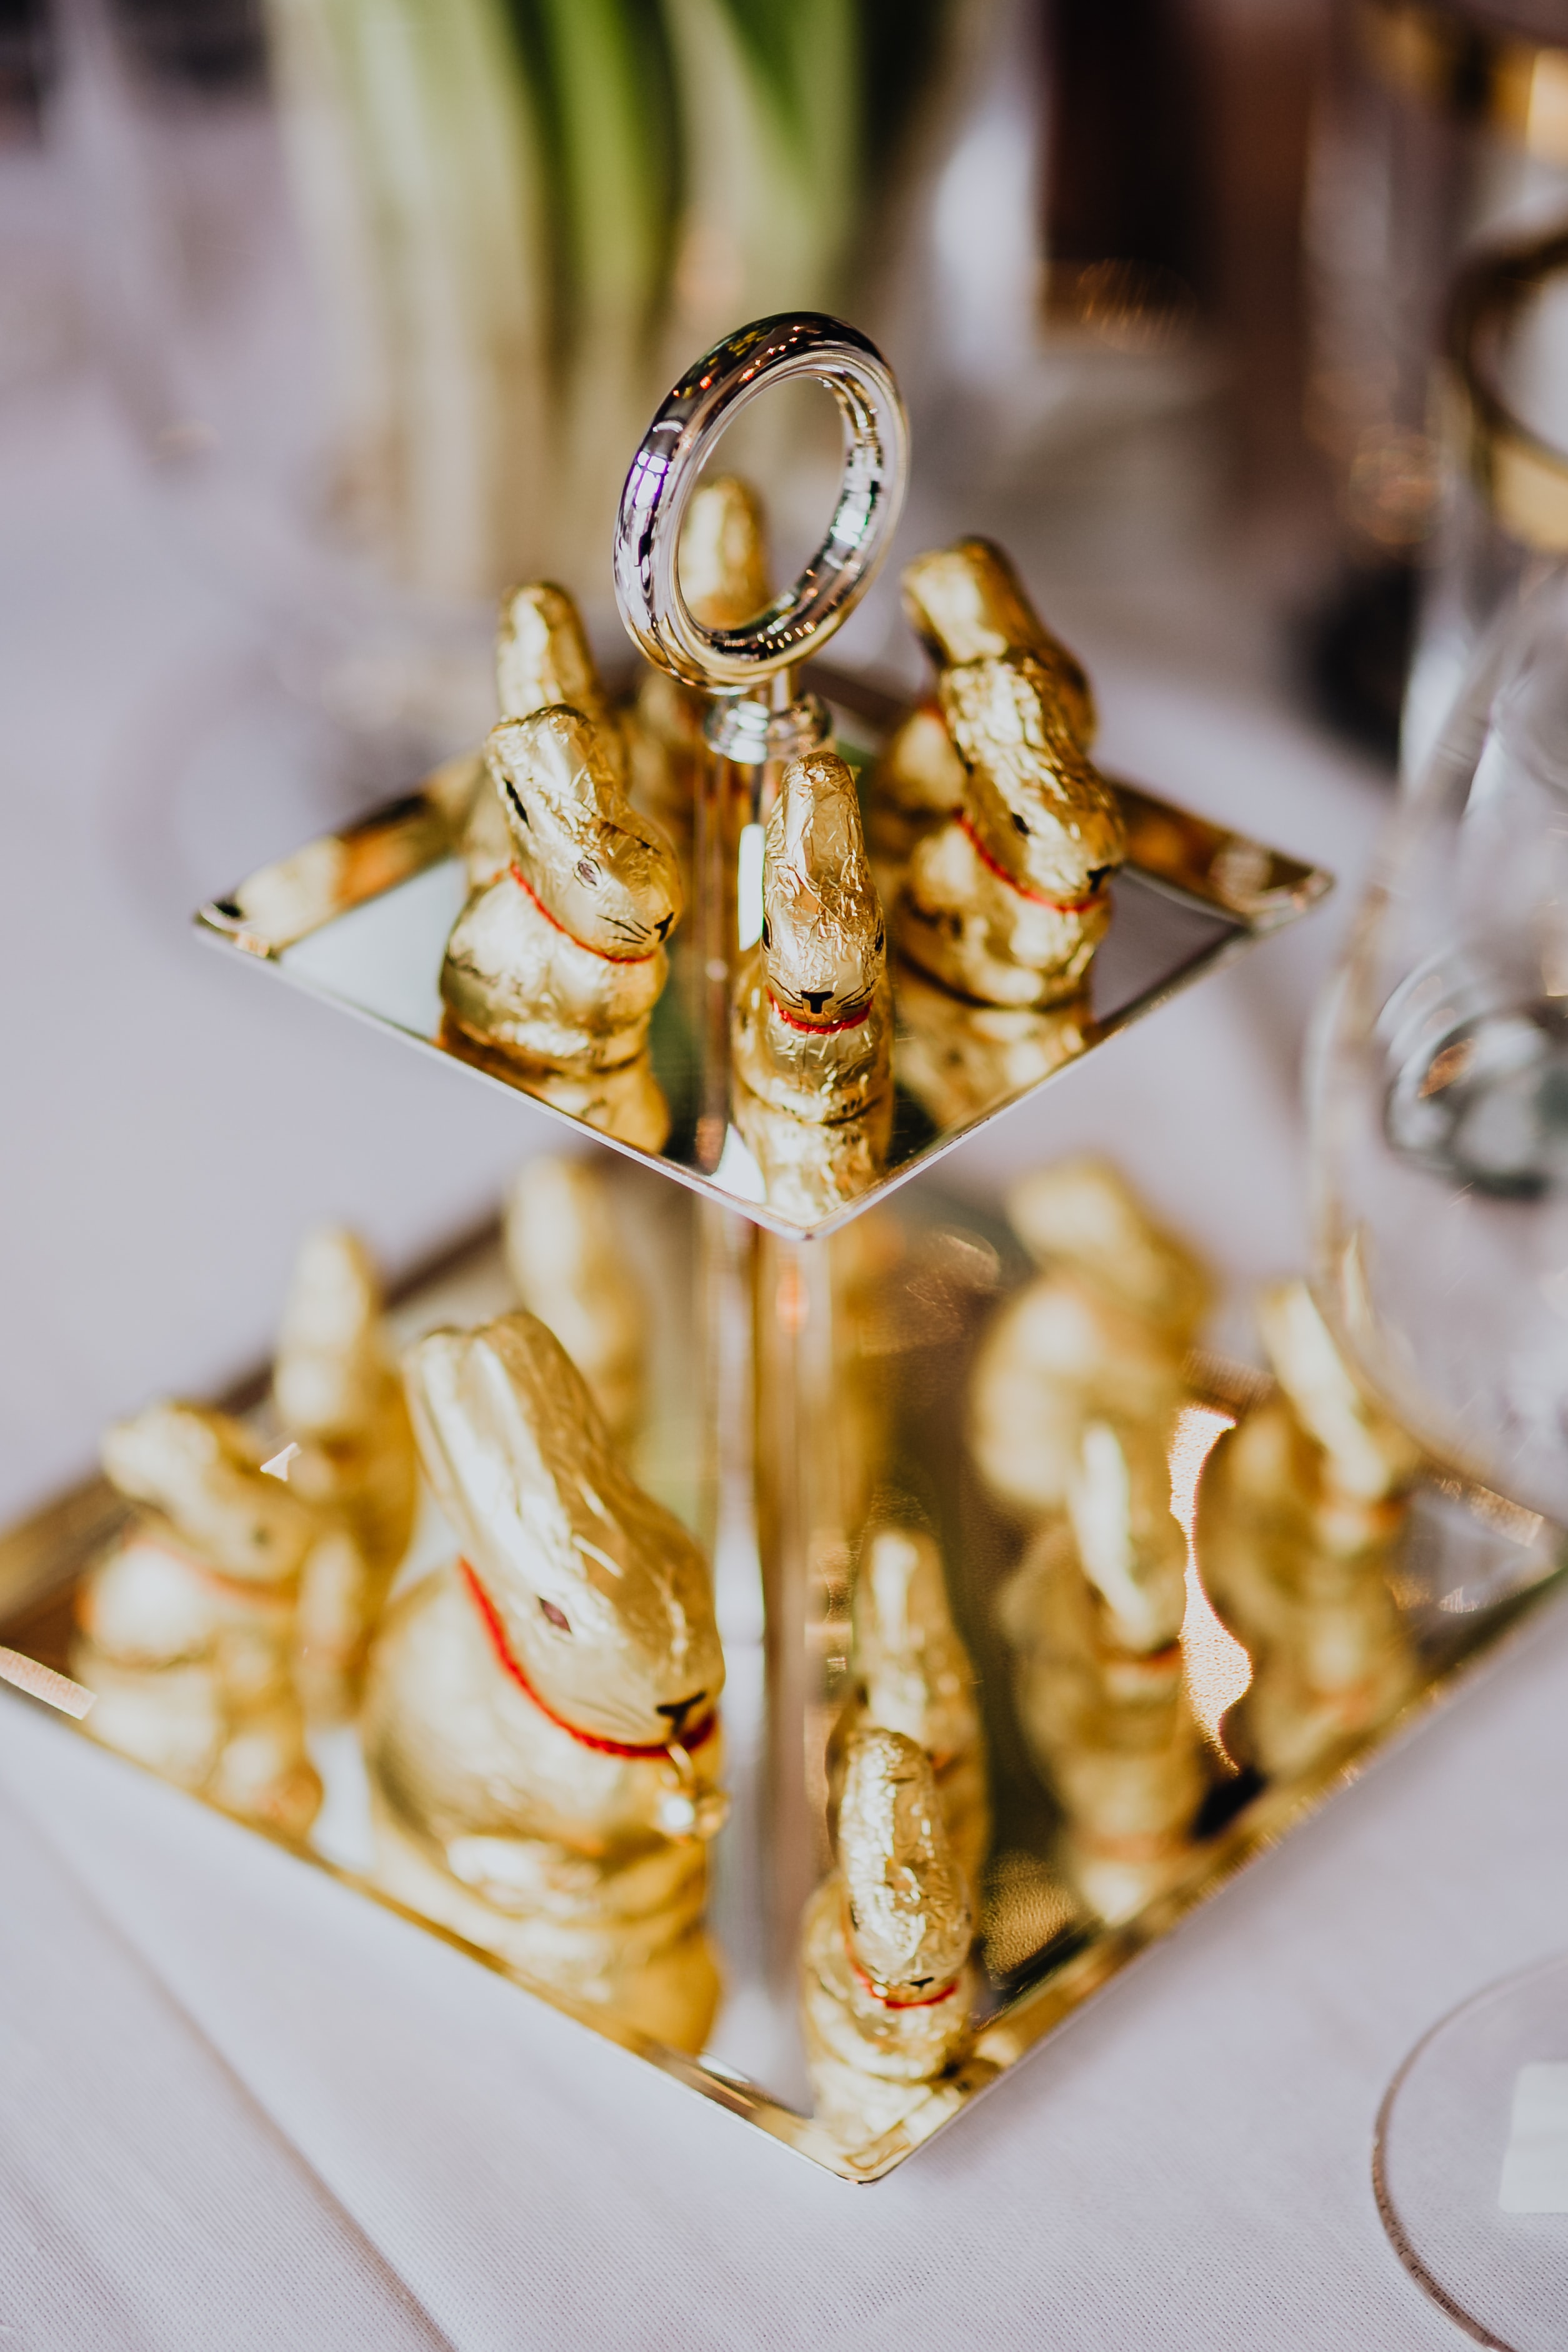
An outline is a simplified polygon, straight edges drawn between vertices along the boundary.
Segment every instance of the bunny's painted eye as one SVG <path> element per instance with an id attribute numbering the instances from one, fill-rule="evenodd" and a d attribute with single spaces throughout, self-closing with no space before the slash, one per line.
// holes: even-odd
<path id="1" fill-rule="evenodd" d="M 762 943 L 765 949 L 771 949 L 771 932 L 769 920 L 765 914 L 762 924 L 761 934 Z"/>
<path id="2" fill-rule="evenodd" d="M 506 785 L 507 796 L 512 807 L 525 826 L 528 826 L 530 822 L 526 809 L 515 786 L 508 781 Z"/>
<path id="3" fill-rule="evenodd" d="M 1012 815 L 1012 821 L 1016 828 L 1021 835 L 1028 835 L 1030 829 L 1024 818 L 1015 812 Z"/>
<path id="4" fill-rule="evenodd" d="M 538 1603 L 541 1613 L 558 1630 L 570 1634 L 571 1631 L 570 1622 L 565 1612 L 550 1601 L 540 1595 Z"/>
<path id="5" fill-rule="evenodd" d="M 596 887 L 601 878 L 600 867 L 590 858 L 585 856 L 578 861 L 574 870 L 578 879 L 590 887 Z"/>

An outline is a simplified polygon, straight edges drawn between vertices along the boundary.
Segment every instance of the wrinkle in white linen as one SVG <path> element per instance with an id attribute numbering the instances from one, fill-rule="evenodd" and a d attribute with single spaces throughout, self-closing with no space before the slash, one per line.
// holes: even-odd
<path id="1" fill-rule="evenodd" d="M 22 1817 L 0 1813 L 0 2346 L 24 2352 L 162 2352 L 186 2345 L 208 2352 L 276 2352 L 293 2347 L 343 2352 L 437 2352 L 445 2340 L 151 1974 Z"/>

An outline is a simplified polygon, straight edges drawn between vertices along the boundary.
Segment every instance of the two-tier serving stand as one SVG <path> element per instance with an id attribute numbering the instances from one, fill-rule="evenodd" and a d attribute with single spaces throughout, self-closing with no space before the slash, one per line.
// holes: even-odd
<path id="1" fill-rule="evenodd" d="M 710 2048 L 695 2059 L 646 2041 L 549 1988 L 533 1988 L 737 2115 L 847 2179 L 877 2179 L 922 2145 L 1135 1955 L 1326 1797 L 1550 1586 L 1556 1558 L 1537 1525 L 1499 1505 L 1479 1517 L 1451 1480 L 1423 1490 L 1416 1572 L 1400 1599 L 1422 1666 L 1417 1692 L 1393 1723 L 1281 1784 L 1232 1777 L 1229 1801 L 1207 1808 L 1186 1867 L 1114 1926 L 1055 1901 L 1049 1859 L 1059 1822 L 1019 1739 L 991 1601 L 1021 1542 L 968 1465 L 962 1436 L 964 1379 L 979 1328 L 1027 1266 L 1003 1222 L 914 1180 L 1178 992 L 1306 913 L 1330 887 L 1325 874 L 1116 780 L 1130 843 L 1081 1031 L 1059 1067 L 967 1100 L 945 1125 L 902 1079 L 913 1041 L 901 1019 L 894 1050 L 896 1108 L 884 1172 L 809 1224 L 776 1205 L 731 1117 L 727 1017 L 738 952 L 759 921 L 758 828 L 789 759 L 827 740 L 864 763 L 899 710 L 894 697 L 820 659 L 885 556 L 904 496 L 909 440 L 898 389 L 881 354 L 852 328 L 810 313 L 759 321 L 711 352 L 670 394 L 632 461 L 619 515 L 613 565 L 622 614 L 642 655 L 708 696 L 708 757 L 694 816 L 694 894 L 652 1037 L 653 1068 L 672 1112 L 669 1140 L 654 1153 L 545 1102 L 587 1149 L 612 1150 L 644 1172 L 622 1178 L 629 1216 L 657 1235 L 685 1229 L 666 1271 L 663 1410 L 695 1469 L 688 1503 L 712 1551 L 730 1674 L 725 1706 L 735 1809 L 718 1843 L 714 1927 L 726 1958 L 727 1997 Z M 884 1413 L 936 1515 L 958 1622 L 980 1671 L 997 1836 L 985 1907 L 981 2011 L 970 2052 L 893 2132 L 849 2149 L 810 2116 L 794 2015 L 795 1945 L 801 1906 L 826 1862 L 824 1741 L 844 1685 L 853 1528 L 846 1523 L 844 1366 L 852 1355 L 861 1378 L 882 1381 Z M 224 950 L 467 1070 L 472 1082 L 517 1093 L 516 1080 L 458 1052 L 444 1033 L 437 975 L 466 882 L 447 803 L 421 791 L 257 872 L 197 914 L 203 934 Z M 843 422 L 843 476 L 828 535 L 793 585 L 744 627 L 706 628 L 683 597 L 677 558 L 685 509 L 718 441 L 742 407 L 793 377 L 825 385 Z M 99 1480 L 0 1539 L 0 1641 L 63 1664 L 70 1590 L 120 1507 Z M 502 1306 L 492 1239 L 407 1286 L 394 1311 L 403 1331 Z M 899 1234 L 846 1330 L 833 1237 L 872 1211 Z M 1258 1378 L 1205 1360 L 1211 1434 L 1258 1390 Z M 300 1855 L 384 1901 L 351 1845 L 319 1832 Z M 1215 1625 L 1199 1597 L 1188 1624 Z"/>

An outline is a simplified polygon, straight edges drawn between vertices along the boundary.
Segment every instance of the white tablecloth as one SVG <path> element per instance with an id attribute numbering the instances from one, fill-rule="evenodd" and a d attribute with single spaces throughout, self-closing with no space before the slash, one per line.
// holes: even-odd
<path id="1" fill-rule="evenodd" d="M 0 1699 L 0 2344 L 27 2347 L 1416 2347 L 1457 2340 L 1401 2271 L 1377 2226 L 1367 2168 L 1373 2116 L 1392 2069 L 1435 2015 L 1486 1979 L 1567 1942 L 1568 1622 L 1543 1626 L 1523 1651 L 1155 1954 L 931 2149 L 869 2192 L 840 2184 L 415 1932 L 98 1751 L 20 1699 Z M 5 1218 L 0 1223 L 0 1510 L 17 1510 L 86 1466 L 102 1420 L 170 1384 L 198 1391 L 260 1353 L 298 1231 L 324 1213 L 352 1215 L 396 1263 L 482 1209 L 546 1123 L 201 951 L 182 925 L 185 907 L 234 878 L 287 812 L 178 803 L 178 715 L 250 657 L 244 620 L 172 545 L 156 500 L 89 383 L 14 415 L 0 445 L 8 542 L 0 561 L 0 736 L 6 854 L 0 863 Z M 1331 913 L 1266 948 L 1128 1036 L 951 1166 L 960 1187 L 1082 1142 L 1105 1146 L 1237 1276 L 1228 1336 L 1244 1343 L 1246 1283 L 1303 1259 L 1298 1064 L 1306 1010 L 1342 916 Z M 1107 761 L 1354 878 L 1385 804 L 1381 785 L 1283 710 L 1240 599 L 1168 597 L 1186 640 L 1128 642 L 1084 610 L 1059 614 L 1097 668 Z"/>

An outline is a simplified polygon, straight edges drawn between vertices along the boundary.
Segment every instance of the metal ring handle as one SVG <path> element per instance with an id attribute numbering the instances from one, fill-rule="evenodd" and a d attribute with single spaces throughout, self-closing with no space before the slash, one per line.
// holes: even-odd
<path id="1" fill-rule="evenodd" d="M 784 313 L 754 322 L 720 342 L 682 378 L 662 405 L 631 466 L 621 500 L 612 554 L 617 603 L 630 633 L 649 661 L 699 688 L 733 692 L 803 661 L 821 649 L 872 583 L 899 516 L 908 477 L 908 426 L 897 383 L 882 354 L 859 331 L 822 313 Z M 792 377 L 814 377 L 834 395 L 844 425 L 845 466 L 833 519 L 820 548 L 791 587 L 738 629 L 710 630 L 695 619 L 680 590 L 677 552 L 685 507 L 716 440 L 744 406 L 766 390 Z"/>

